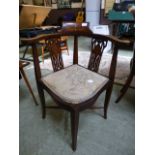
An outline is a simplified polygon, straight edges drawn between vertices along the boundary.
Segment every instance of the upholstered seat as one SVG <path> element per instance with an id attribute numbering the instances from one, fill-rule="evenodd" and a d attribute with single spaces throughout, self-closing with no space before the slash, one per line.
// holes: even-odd
<path id="1" fill-rule="evenodd" d="M 108 78 L 104 77 L 83 67 L 78 65 L 73 65 L 69 67 L 54 73 L 52 73 L 42 78 L 43 83 L 54 93 L 62 99 L 63 101 L 74 104 L 78 104 L 87 100 L 91 98 L 108 82 Z"/>

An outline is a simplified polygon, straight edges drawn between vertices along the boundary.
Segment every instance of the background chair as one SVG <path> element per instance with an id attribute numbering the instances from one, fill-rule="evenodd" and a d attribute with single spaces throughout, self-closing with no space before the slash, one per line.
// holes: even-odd
<path id="1" fill-rule="evenodd" d="M 60 49 L 61 51 L 62 52 L 66 50 L 66 51 L 69 56 L 68 43 L 67 45 L 68 36 L 63 36 L 59 38 Z M 44 40 L 42 40 L 39 42 L 42 46 L 41 45 L 42 59 L 43 63 L 44 61 L 44 54 L 47 49 L 47 48 L 46 44 Z"/>
<path id="2" fill-rule="evenodd" d="M 134 76 L 135 76 L 135 24 L 133 23 L 129 25 L 131 26 L 130 31 L 126 31 L 126 32 L 121 34 L 119 38 L 122 40 L 130 40 L 131 44 L 131 46 L 130 46 L 133 50 L 133 56 L 130 63 L 130 72 L 125 84 L 123 84 L 125 85 L 121 88 L 120 93 L 118 97 L 115 102 L 118 103 L 122 98 L 124 96 L 128 89 L 129 88 Z M 128 8 L 128 11 L 132 13 L 135 18 L 135 8 L 131 6 L 131 7 Z"/>
<path id="3" fill-rule="evenodd" d="M 134 76 L 135 76 L 135 47 L 134 50 L 133 56 L 130 63 L 130 72 L 128 77 L 123 87 L 121 88 L 120 93 L 118 97 L 115 102 L 118 103 L 122 98 L 124 96 L 128 89 L 129 88 Z"/>
<path id="4" fill-rule="evenodd" d="M 113 85 L 116 67 L 117 56 L 118 50 L 117 46 L 120 44 L 129 44 L 129 42 L 121 41 L 113 37 L 109 36 L 97 35 L 93 34 L 88 28 L 78 27 L 70 27 L 63 30 L 57 34 L 54 34 L 42 36 L 31 39 L 23 39 L 22 42 L 26 44 L 32 44 L 34 63 L 36 80 L 37 84 L 38 92 L 40 97 L 42 108 L 42 118 L 46 118 L 46 108 L 55 108 L 59 109 L 60 108 L 66 110 L 70 112 L 71 120 L 72 145 L 72 147 L 75 152 L 77 145 L 77 138 L 79 119 L 80 112 L 92 107 L 95 102 L 101 93 L 105 90 L 106 92 L 104 106 L 95 108 L 104 108 L 104 118 L 107 119 L 107 111 L 109 103 Z M 45 39 L 46 45 L 51 58 L 51 62 L 55 73 L 48 74 L 47 76 L 42 76 L 39 64 L 37 48 L 36 46 L 38 41 L 42 40 L 40 39 Z M 64 36 L 71 36 L 74 38 L 73 57 L 73 65 L 72 65 L 64 69 L 63 60 L 61 54 L 59 38 Z M 109 75 L 110 76 L 106 77 L 102 76 L 97 73 L 101 58 L 108 41 L 112 41 L 115 44 L 111 63 Z M 78 38 L 82 36 L 86 39 L 91 39 L 90 44 L 91 44 L 90 49 L 91 55 L 89 61 L 88 68 L 81 67 L 78 63 Z M 45 104 L 45 100 L 44 91 L 47 91 L 49 95 L 50 95 L 58 106 L 50 106 L 50 107 Z"/>
<path id="5" fill-rule="evenodd" d="M 131 60 L 131 68 L 130 73 L 126 82 L 120 91 L 120 93 L 118 97 L 115 102 L 118 103 L 122 98 L 125 94 L 130 86 L 130 85 L 135 74 L 135 48 L 134 46 L 135 42 L 134 44 L 135 40 L 135 24 L 133 23 L 128 23 L 127 26 L 127 28 L 125 28 L 126 24 L 125 27 L 122 23 L 122 26 L 120 23 L 119 39 L 123 40 L 127 40 L 130 41 L 130 46 L 121 46 L 118 48 L 129 49 L 133 50 L 133 56 Z M 134 18 L 134 12 L 135 12 L 134 8 L 132 9 L 130 9 L 130 11 L 133 15 Z"/>
<path id="6" fill-rule="evenodd" d="M 21 80 L 22 76 L 31 94 L 36 105 L 38 105 L 37 101 L 34 94 L 29 82 L 24 70 L 24 67 L 28 66 L 30 63 L 26 61 L 20 60 L 19 63 L 19 77 Z"/>
<path id="7" fill-rule="evenodd" d="M 68 36 L 65 36 L 61 37 L 59 41 L 60 41 L 60 47 L 62 53 L 65 49 L 66 50 L 68 55 L 69 55 L 68 44 L 67 45 Z"/>

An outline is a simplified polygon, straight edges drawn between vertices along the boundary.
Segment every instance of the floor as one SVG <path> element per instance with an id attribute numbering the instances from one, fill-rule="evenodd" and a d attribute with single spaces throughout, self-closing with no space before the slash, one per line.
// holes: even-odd
<path id="1" fill-rule="evenodd" d="M 115 84 L 113 91 L 108 112 L 108 119 L 106 120 L 102 117 L 103 113 L 102 110 L 88 110 L 81 113 L 80 118 L 79 126 L 77 151 L 73 154 L 79 155 L 104 155 L 102 154 L 111 155 L 134 155 L 135 147 L 135 114 L 134 89 L 129 89 L 127 93 L 118 105 L 115 103 L 118 93 L 121 87 Z M 19 112 L 20 119 L 19 125 L 20 147 L 20 155 L 61 155 L 59 154 L 70 155 L 74 153 L 71 148 L 70 116 L 68 112 L 61 110 L 48 110 L 46 119 L 44 121 L 41 117 L 41 107 L 35 105 L 33 100 L 27 89 L 24 82 L 21 79 L 20 84 L 20 89 Z M 26 72 L 30 80 L 31 85 L 36 96 L 39 103 L 36 87 L 34 80 L 34 75 L 32 69 L 28 69 Z M 97 101 L 96 104 L 98 105 L 103 104 L 104 98 L 104 92 Z M 46 103 L 50 105 L 55 103 L 51 99 L 47 93 L 46 95 Z"/>
<path id="2" fill-rule="evenodd" d="M 77 151 L 73 152 L 71 148 L 70 116 L 68 112 L 61 110 L 48 110 L 46 119 L 44 121 L 41 117 L 41 106 L 36 106 L 23 80 L 20 80 L 19 105 L 19 121 L 20 151 L 19 155 L 73 155 L 71 154 L 80 155 L 121 155 L 135 155 L 135 90 L 130 88 L 122 100 L 117 104 L 115 102 L 116 99 L 121 86 L 115 84 L 113 90 L 109 108 L 108 113 L 108 118 L 106 121 L 102 116 L 104 111 L 100 110 L 88 110 L 81 113 L 80 117 L 78 137 L 77 146 Z M 34 74 L 32 67 L 27 67 L 25 70 L 30 82 L 36 97 L 39 103 L 39 98 L 37 92 Z M 128 51 L 120 50 L 119 54 L 125 56 L 132 56 L 132 51 Z M 102 105 L 104 100 L 104 92 L 98 99 L 96 103 L 98 105 Z M 47 93 L 46 96 L 46 103 L 50 105 L 54 103 Z M 72 40 L 71 38 L 68 43 L 71 44 Z M 31 58 L 30 54 L 26 55 Z M 81 49 L 83 43 L 81 41 Z M 22 50 L 19 54 L 22 55 Z"/>

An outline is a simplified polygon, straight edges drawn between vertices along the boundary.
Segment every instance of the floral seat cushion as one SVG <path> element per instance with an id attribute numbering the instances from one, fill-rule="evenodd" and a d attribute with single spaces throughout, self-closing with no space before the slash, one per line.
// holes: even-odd
<path id="1" fill-rule="evenodd" d="M 42 82 L 54 93 L 60 97 L 63 101 L 74 104 L 78 104 L 87 100 L 94 96 L 108 81 L 108 78 L 107 78 L 89 70 L 81 66 L 77 65 L 73 65 L 69 67 L 68 67 L 57 72 L 52 73 L 42 78 Z"/>

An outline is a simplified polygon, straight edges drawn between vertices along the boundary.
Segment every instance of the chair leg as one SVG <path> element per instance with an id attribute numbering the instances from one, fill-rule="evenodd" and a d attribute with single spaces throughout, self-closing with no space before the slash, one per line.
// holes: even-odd
<path id="1" fill-rule="evenodd" d="M 24 59 L 27 51 L 28 51 L 29 45 L 28 47 L 27 45 L 22 58 Z"/>
<path id="2" fill-rule="evenodd" d="M 44 49 L 43 44 L 41 48 L 42 52 L 42 60 L 44 64 Z"/>
<path id="3" fill-rule="evenodd" d="M 66 43 L 67 54 L 69 55 L 69 52 L 67 42 Z"/>
<path id="4" fill-rule="evenodd" d="M 110 99 L 112 91 L 113 86 L 109 86 L 111 87 L 107 89 L 106 92 L 104 106 L 104 118 L 107 119 L 107 111 Z"/>
<path id="5" fill-rule="evenodd" d="M 28 88 L 33 98 L 36 105 L 38 105 L 37 101 L 34 94 L 33 93 L 33 92 L 28 80 L 24 71 L 23 68 L 20 68 L 20 71 L 23 77 Z"/>
<path id="6" fill-rule="evenodd" d="M 131 83 L 134 76 L 134 71 L 133 68 L 125 84 L 121 90 L 120 89 L 120 94 L 118 98 L 117 98 L 115 102 L 118 103 L 125 94 L 127 91 Z"/>
<path id="7" fill-rule="evenodd" d="M 45 119 L 46 117 L 46 112 L 45 99 L 44 92 L 42 88 L 38 87 L 39 95 L 41 103 L 42 109 L 42 118 Z"/>
<path id="8" fill-rule="evenodd" d="M 79 112 L 77 111 L 72 111 L 71 114 L 71 126 L 72 140 L 72 147 L 73 151 L 76 151 L 77 143 L 77 135 L 78 131 L 79 117 Z"/>
<path id="9" fill-rule="evenodd" d="M 69 52 L 67 47 L 67 53 L 69 56 Z"/>

